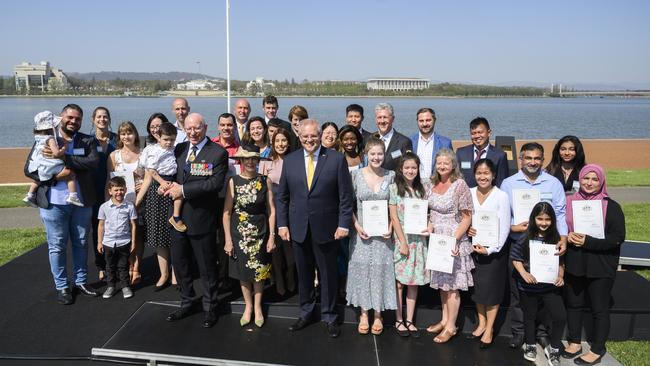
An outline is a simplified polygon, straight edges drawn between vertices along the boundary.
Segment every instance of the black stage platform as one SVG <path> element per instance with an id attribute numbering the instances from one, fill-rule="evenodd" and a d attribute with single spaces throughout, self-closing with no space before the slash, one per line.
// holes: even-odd
<path id="1" fill-rule="evenodd" d="M 0 361 L 4 364 L 33 364 L 29 361 L 10 360 L 14 358 L 41 359 L 37 364 L 88 365 L 93 347 L 98 355 L 110 350 L 131 351 L 183 355 L 213 359 L 299 365 L 374 365 L 413 364 L 426 361 L 444 365 L 451 364 L 510 365 L 524 364 L 520 352 L 507 348 L 509 330 L 507 307 L 499 314 L 499 336 L 490 350 L 480 351 L 476 342 L 468 341 L 461 335 L 444 345 L 434 345 L 431 336 L 425 335 L 419 339 L 400 339 L 389 326 L 381 336 L 361 336 L 356 333 L 356 312 L 348 307 L 341 307 L 345 321 L 340 339 L 328 339 L 322 324 L 314 324 L 301 332 L 293 333 L 286 330 L 297 314 L 296 296 L 282 299 L 267 295 L 267 322 L 262 329 L 252 327 L 242 330 L 238 325 L 242 304 L 235 294 L 223 297 L 224 314 L 213 329 L 201 329 L 201 313 L 176 323 L 168 323 L 163 318 L 177 306 L 178 294 L 172 287 L 157 293 L 152 292 L 158 268 L 150 252 L 146 251 L 142 272 L 148 274 L 136 288 L 133 299 L 125 300 L 119 294 L 108 300 L 78 296 L 73 306 L 58 305 L 49 268 L 46 245 L 42 245 L 0 268 L 0 290 L 3 295 L 0 305 Z M 650 339 L 650 283 L 634 272 L 619 272 L 613 294 L 611 339 Z M 417 323 L 421 328 L 440 319 L 439 301 L 433 290 L 423 287 L 420 292 Z M 459 325 L 464 332 L 471 331 L 475 318 L 471 302 L 464 295 Z M 95 271 L 91 271 L 90 283 L 99 288 Z M 387 314 L 385 323 L 390 324 L 391 316 Z"/>

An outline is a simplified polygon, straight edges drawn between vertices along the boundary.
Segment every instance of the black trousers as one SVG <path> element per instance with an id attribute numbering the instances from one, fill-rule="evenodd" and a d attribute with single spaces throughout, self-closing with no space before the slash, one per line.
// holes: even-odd
<path id="1" fill-rule="evenodd" d="M 538 309 L 543 305 L 551 320 L 551 328 L 550 343 L 553 348 L 563 349 L 561 338 L 563 334 L 566 323 L 566 313 L 562 296 L 559 288 L 548 292 L 535 293 L 520 291 L 520 300 L 524 317 L 524 339 L 527 344 L 536 344 L 536 320 L 538 313 Z"/>
<path id="2" fill-rule="evenodd" d="M 333 241 L 326 243 L 317 244 L 312 242 L 311 235 L 311 229 L 308 230 L 305 241 L 301 243 L 292 241 L 293 252 L 298 272 L 298 280 L 300 307 L 300 319 L 309 320 L 313 315 L 316 301 L 315 297 L 314 278 L 315 264 L 318 268 L 320 281 L 320 291 L 321 321 L 328 323 L 328 324 L 336 322 L 338 315 L 335 308 L 338 288 L 337 258 L 339 246 L 338 241 Z"/>
<path id="3" fill-rule="evenodd" d="M 591 351 L 597 354 L 602 355 L 606 353 L 606 348 L 605 344 L 610 330 L 610 315 L 611 293 L 614 282 L 614 278 L 591 278 L 580 276 L 574 276 L 567 273 L 565 277 L 566 287 L 565 291 L 567 310 L 568 340 L 573 343 L 580 343 L 581 339 L 582 321 L 583 311 L 588 311 L 593 319 L 593 327 L 592 334 L 587 334 L 587 338 L 591 341 Z"/>
<path id="4" fill-rule="evenodd" d="M 108 285 L 115 287 L 118 285 L 121 287 L 125 287 L 129 286 L 129 261 L 131 243 L 114 248 L 103 245 L 107 276 L 106 279 Z"/>
<path id="5" fill-rule="evenodd" d="M 195 294 L 193 286 L 193 270 L 194 262 L 198 266 L 198 270 L 202 283 L 203 293 L 202 302 L 204 311 L 215 311 L 218 304 L 217 293 L 218 284 L 217 265 L 216 231 L 201 235 L 190 235 L 172 230 L 171 235 L 172 244 L 171 249 L 172 265 L 174 269 L 180 289 L 181 297 L 181 307 L 190 307 Z M 195 257 L 196 262 L 192 261 Z"/>

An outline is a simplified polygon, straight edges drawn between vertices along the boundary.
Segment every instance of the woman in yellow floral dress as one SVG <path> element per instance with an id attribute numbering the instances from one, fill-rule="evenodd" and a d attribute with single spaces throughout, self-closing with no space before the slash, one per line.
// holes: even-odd
<path id="1" fill-rule="evenodd" d="M 254 146 L 243 146 L 232 158 L 241 160 L 241 173 L 232 177 L 228 183 L 228 189 L 224 206 L 223 223 L 225 238 L 224 250 L 230 256 L 229 271 L 230 278 L 239 279 L 245 303 L 245 309 L 240 320 L 242 328 L 250 323 L 254 310 L 254 322 L 257 327 L 262 327 L 264 323 L 262 308 L 263 283 L 271 274 L 271 253 L 275 248 L 274 238 L 275 220 L 275 210 L 271 188 L 272 182 L 265 176 L 257 173 L 257 166 L 260 160 L 259 150 Z"/>

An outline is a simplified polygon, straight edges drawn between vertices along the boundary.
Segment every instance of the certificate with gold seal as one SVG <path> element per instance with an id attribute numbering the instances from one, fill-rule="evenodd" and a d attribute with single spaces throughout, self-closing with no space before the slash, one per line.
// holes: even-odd
<path id="1" fill-rule="evenodd" d="M 430 234 L 426 263 L 425 268 L 427 269 L 451 274 L 453 271 L 455 257 L 451 254 L 456 245 L 456 238 L 452 236 L 441 235 L 437 234 Z"/>
<path id="2" fill-rule="evenodd" d="M 472 239 L 473 243 L 486 247 L 497 246 L 499 238 L 499 219 L 496 211 L 490 210 L 479 210 L 474 213 L 472 217 L 472 227 L 476 230 L 476 234 Z"/>
<path id="3" fill-rule="evenodd" d="M 541 241 L 533 240 L 529 240 L 530 266 L 530 273 L 536 279 L 538 283 L 555 283 L 559 273 L 559 256 L 554 254 L 557 252 L 555 244 L 547 244 Z"/>

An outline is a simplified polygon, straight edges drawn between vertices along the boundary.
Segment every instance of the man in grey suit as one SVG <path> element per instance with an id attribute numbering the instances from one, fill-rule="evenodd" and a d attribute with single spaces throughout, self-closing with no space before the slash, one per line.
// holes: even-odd
<path id="1" fill-rule="evenodd" d="M 393 107 L 388 103 L 378 103 L 375 108 L 375 119 L 378 130 L 376 134 L 378 138 L 382 140 L 386 146 L 384 162 L 383 161 L 382 168 L 389 170 L 395 170 L 399 158 L 407 151 L 412 150 L 412 144 L 410 139 L 404 135 L 398 132 L 393 128 L 394 116 Z"/>
<path id="2" fill-rule="evenodd" d="M 470 131 L 472 144 L 462 147 L 457 150 L 457 159 L 460 165 L 461 171 L 467 184 L 471 188 L 477 186 L 473 172 L 474 163 L 482 158 L 486 158 L 492 161 L 496 168 L 495 185 L 500 187 L 501 183 L 509 174 L 507 158 L 504 152 L 489 143 L 491 132 L 490 126 L 488 120 L 483 117 L 476 117 L 470 123 Z"/>

